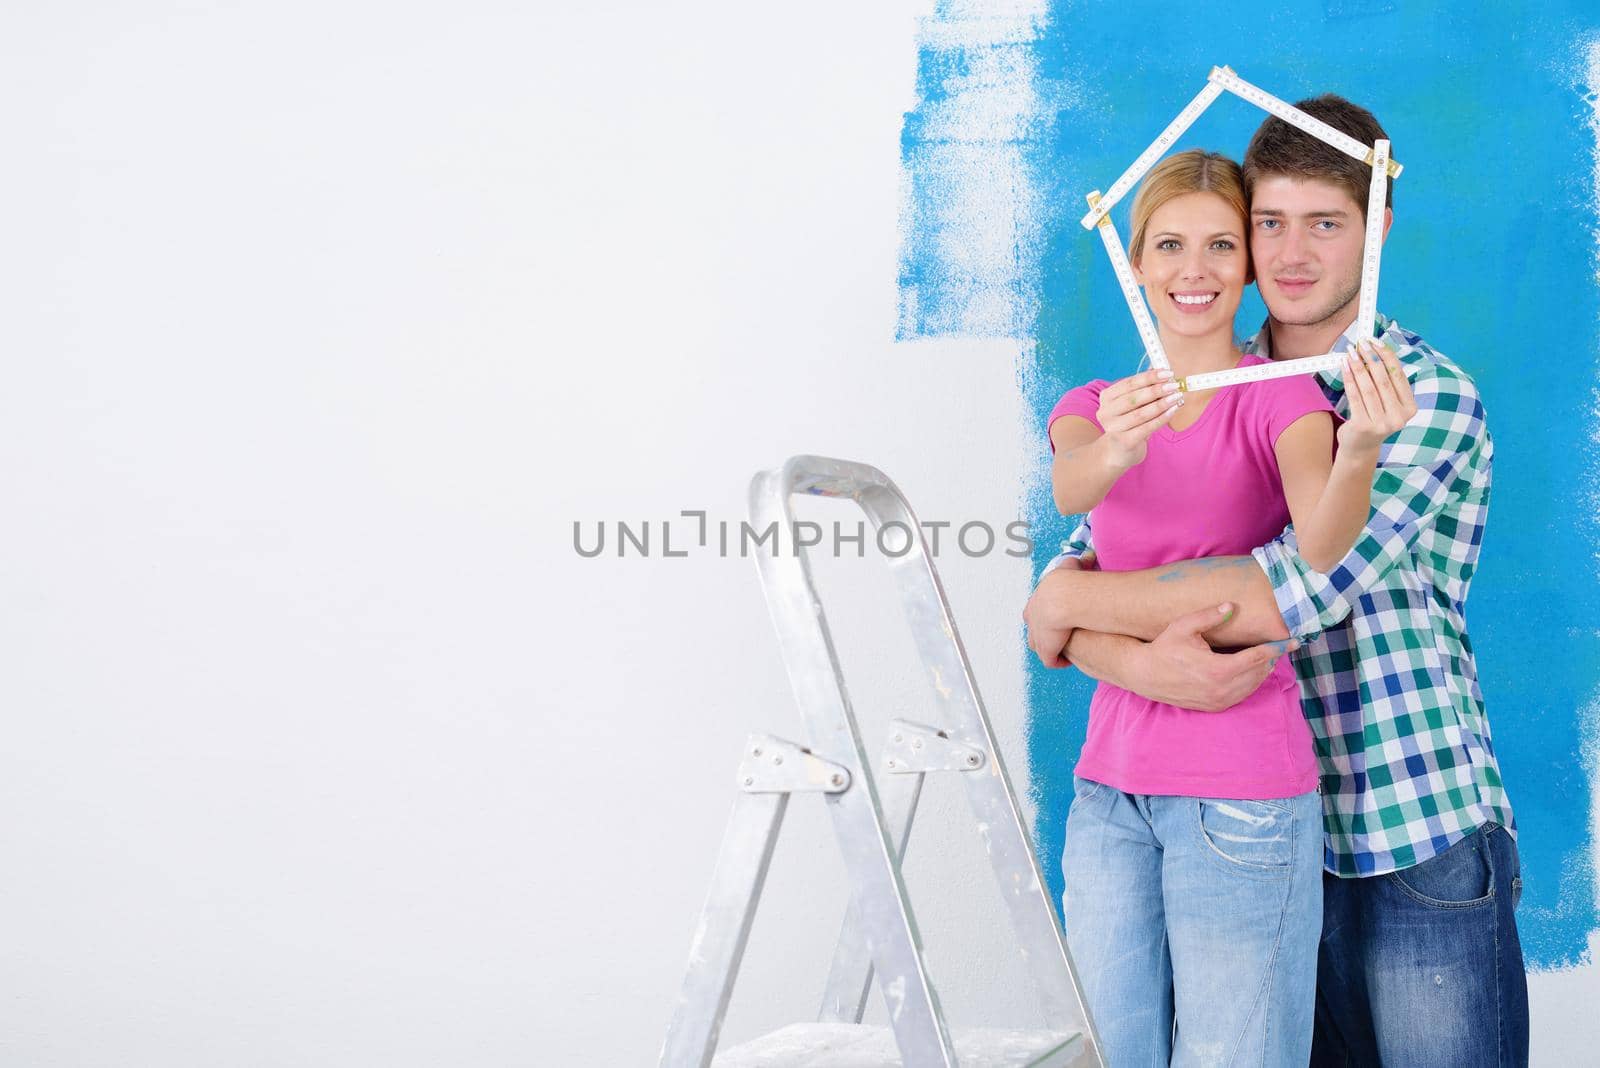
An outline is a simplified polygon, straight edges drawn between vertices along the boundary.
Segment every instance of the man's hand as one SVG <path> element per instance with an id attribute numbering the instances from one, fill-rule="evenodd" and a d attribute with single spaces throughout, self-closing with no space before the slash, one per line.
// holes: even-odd
<path id="1" fill-rule="evenodd" d="M 1339 449 L 1376 452 L 1387 439 L 1407 425 L 1418 410 L 1410 383 L 1393 349 L 1384 343 L 1366 339 L 1357 343 L 1347 355 L 1344 371 L 1351 416 L 1337 429 Z"/>
<path id="2" fill-rule="evenodd" d="M 1056 572 L 1086 570 L 1085 562 L 1077 558 L 1069 558 L 1064 560 L 1042 578 L 1024 609 L 1023 619 L 1027 627 L 1029 646 L 1046 668 L 1061 668 L 1070 666 L 1070 661 L 1063 655 L 1072 633 L 1073 628 L 1065 623 L 1063 616 L 1062 594 L 1058 591 L 1062 580 L 1051 581 Z M 1089 569 L 1094 566 L 1093 554 L 1085 554 Z"/>
<path id="3" fill-rule="evenodd" d="M 1268 642 L 1236 653 L 1220 654 L 1212 651 L 1202 634 L 1230 620 L 1235 609 L 1231 603 L 1186 614 L 1173 621 L 1154 641 L 1143 646 L 1136 662 L 1128 667 L 1129 678 L 1115 680 L 1125 688 L 1152 700 L 1199 711 L 1222 711 L 1243 700 L 1261 685 L 1280 656 L 1299 647 L 1296 639 Z"/>

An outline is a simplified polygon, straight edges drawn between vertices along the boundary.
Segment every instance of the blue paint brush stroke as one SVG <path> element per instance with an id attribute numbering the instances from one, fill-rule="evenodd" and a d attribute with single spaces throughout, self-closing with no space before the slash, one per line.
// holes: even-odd
<path id="1" fill-rule="evenodd" d="M 1582 749 L 1598 742 L 1590 710 L 1600 679 L 1595 447 L 1592 438 L 1600 311 L 1595 271 L 1594 139 L 1581 75 L 1600 17 L 1573 3 L 1546 4 L 1522 17 L 1462 7 L 1445 19 L 1431 6 L 1361 0 L 1213 7 L 1198 19 L 1168 5 L 1056 3 L 1031 44 L 1039 99 L 1056 103 L 1020 139 L 1043 205 L 1016 288 L 1012 336 L 1033 343 L 1034 365 L 1022 375 L 1041 457 L 1027 502 L 1040 568 L 1073 524 L 1051 508 L 1042 420 L 1064 387 L 1095 377 L 1120 377 L 1137 366 L 1137 337 L 1098 242 L 1078 225 L 1086 191 L 1106 187 L 1202 85 L 1212 64 L 1228 64 L 1247 79 L 1290 101 L 1329 90 L 1370 107 L 1385 124 L 1406 171 L 1394 190 L 1396 221 L 1384 254 L 1380 306 L 1476 376 L 1497 447 L 1490 525 L 1467 613 L 1501 767 L 1519 823 L 1525 890 L 1518 916 L 1526 959 L 1536 969 L 1562 968 L 1585 961 L 1589 933 L 1599 928 L 1589 815 L 1592 790 Z M 922 194 L 957 177 L 918 134 L 918 115 L 951 88 L 949 49 L 924 49 L 919 57 L 919 104 L 906 120 L 901 152 L 911 183 L 902 266 L 902 338 L 958 335 L 961 284 L 939 260 L 935 206 Z M 1029 657 L 1030 765 L 1038 809 L 1037 844 L 1056 900 L 1062 891 L 1059 863 L 1073 767 L 1085 731 L 1090 684 L 1075 671 L 1046 671 Z M 1241 154 L 1262 113 L 1225 94 L 1180 142 Z M 1265 312 L 1252 293 L 1240 315 L 1240 333 L 1253 332 Z M 1126 236 L 1126 205 L 1113 216 Z"/>

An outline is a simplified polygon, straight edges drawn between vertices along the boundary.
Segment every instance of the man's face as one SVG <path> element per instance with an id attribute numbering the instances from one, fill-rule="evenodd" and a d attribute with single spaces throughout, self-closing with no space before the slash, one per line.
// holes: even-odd
<path id="1" fill-rule="evenodd" d="M 1284 325 L 1314 327 L 1338 318 L 1340 329 L 1353 314 L 1359 293 L 1365 222 L 1361 206 L 1341 187 L 1322 179 L 1269 175 L 1256 181 L 1251 204 L 1251 249 L 1258 287 L 1272 317 Z M 1385 209 L 1384 233 L 1392 215 Z"/>

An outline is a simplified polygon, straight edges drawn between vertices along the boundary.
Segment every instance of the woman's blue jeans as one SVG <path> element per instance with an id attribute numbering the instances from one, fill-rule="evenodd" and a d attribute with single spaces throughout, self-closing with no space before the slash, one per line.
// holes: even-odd
<path id="1" fill-rule="evenodd" d="M 1311 1052 L 1322 903 L 1323 828 L 1319 793 L 1266 801 L 1130 794 L 1078 777 L 1066 830 L 1064 918 L 1068 940 L 1110 1068 L 1180 1065 L 1305 1065 Z"/>

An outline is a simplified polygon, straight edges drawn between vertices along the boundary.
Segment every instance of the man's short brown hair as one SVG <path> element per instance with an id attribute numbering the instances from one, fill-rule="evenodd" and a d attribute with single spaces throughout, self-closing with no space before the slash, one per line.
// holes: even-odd
<path id="1" fill-rule="evenodd" d="M 1350 194 L 1365 216 L 1372 173 L 1371 166 L 1272 115 L 1255 132 L 1242 162 L 1246 193 L 1253 198 L 1256 183 L 1263 178 L 1279 175 L 1297 179 L 1327 180 Z M 1371 112 L 1339 96 L 1328 94 L 1301 101 L 1294 106 L 1367 146 L 1388 136 Z M 1393 180 L 1387 183 L 1386 206 L 1392 207 Z"/>

